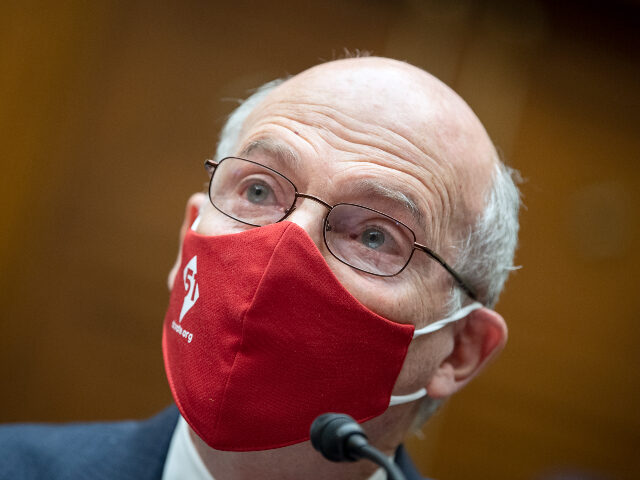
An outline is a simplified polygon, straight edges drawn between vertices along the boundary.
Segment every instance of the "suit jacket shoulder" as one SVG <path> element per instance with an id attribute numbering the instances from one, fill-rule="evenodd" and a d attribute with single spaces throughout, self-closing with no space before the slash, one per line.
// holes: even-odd
<path id="1" fill-rule="evenodd" d="M 21 480 L 38 479 L 65 480 L 89 479 L 160 480 L 170 441 L 178 419 L 178 410 L 173 406 L 145 421 L 80 423 L 59 425 L 53 424 L 15 424 L 0 427 L 0 480 Z"/>

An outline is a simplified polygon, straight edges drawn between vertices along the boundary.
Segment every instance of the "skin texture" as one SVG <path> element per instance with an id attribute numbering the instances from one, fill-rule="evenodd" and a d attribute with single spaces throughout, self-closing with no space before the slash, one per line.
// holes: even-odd
<path id="1" fill-rule="evenodd" d="M 251 113 L 244 125 L 237 151 L 228 155 L 239 155 L 256 142 L 267 146 L 249 151 L 250 159 L 269 164 L 283 151 L 291 164 L 273 164 L 295 183 L 299 191 L 320 197 L 329 204 L 341 202 L 357 203 L 385 211 L 412 225 L 419 243 L 429 246 L 451 264 L 455 263 L 455 244 L 480 214 L 497 157 L 495 150 L 481 123 L 461 98 L 433 76 L 413 66 L 390 59 L 369 57 L 334 61 L 311 68 L 280 85 Z M 327 209 L 315 202 L 299 198 L 296 210 L 287 218 L 307 231 L 342 284 L 365 306 L 391 320 L 420 327 L 444 317 L 452 278 L 426 255 L 417 251 L 407 268 L 399 276 L 384 278 L 363 273 L 339 262 L 327 250 L 322 237 L 322 221 Z M 457 323 L 413 341 L 394 389 L 395 395 L 409 394 L 425 386 L 432 398 L 447 398 L 467 383 L 503 348 L 507 334 L 505 322 L 497 313 L 483 307 Z M 271 451 L 240 453 L 213 451 L 192 433 L 197 448 L 215 478 L 226 479 L 263 478 L 367 478 L 375 468 L 364 462 L 349 465 L 328 463 L 306 443 Z M 419 402 L 389 408 L 385 414 L 364 424 L 372 443 L 391 455 L 408 430 L 418 408 Z M 200 211 L 199 233 L 210 235 L 233 233 L 249 228 L 219 213 L 203 194 L 194 194 L 189 201 L 180 238 Z M 409 212 L 380 191 L 360 188 L 363 179 L 411 199 L 420 213 L 422 225 Z M 181 257 L 168 277 L 171 286 Z"/>

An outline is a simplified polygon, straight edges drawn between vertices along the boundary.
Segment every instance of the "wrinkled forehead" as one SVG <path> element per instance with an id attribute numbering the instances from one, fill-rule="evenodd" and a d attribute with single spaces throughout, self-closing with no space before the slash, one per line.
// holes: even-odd
<path id="1" fill-rule="evenodd" d="M 272 108 L 276 107 L 297 106 L 300 113 L 312 113 L 324 109 L 332 110 L 337 115 L 342 115 L 361 122 L 386 128 L 419 145 L 423 143 L 426 148 L 427 142 L 419 141 L 424 135 L 418 132 L 432 131 L 434 125 L 443 123 L 437 118 L 442 115 L 441 96 L 436 94 L 430 99 L 426 98 L 415 76 L 398 68 L 383 68 L 373 65 L 358 66 L 358 68 L 347 68 L 339 62 L 332 62 L 306 71 L 292 78 L 273 91 L 267 98 L 264 106 Z"/>

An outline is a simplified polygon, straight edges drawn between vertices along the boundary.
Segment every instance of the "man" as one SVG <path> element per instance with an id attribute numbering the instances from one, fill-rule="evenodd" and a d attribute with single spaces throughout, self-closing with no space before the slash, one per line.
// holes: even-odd
<path id="1" fill-rule="evenodd" d="M 468 383 L 505 345 L 508 330 L 502 317 L 492 310 L 511 267 L 517 234 L 518 191 L 481 124 L 461 98 L 434 77 L 415 67 L 390 59 L 367 57 L 340 60 L 319 65 L 287 80 L 263 86 L 234 112 L 224 129 L 215 159 L 205 164 L 211 178 L 208 192 L 192 195 L 187 205 L 178 258 L 169 276 L 171 298 L 163 333 L 163 350 L 169 383 L 182 417 L 171 410 L 146 423 L 65 427 L 11 427 L 0 435 L 2 449 L 19 446 L 14 459 L 31 455 L 46 466 L 32 467 L 33 477 L 15 461 L 5 461 L 12 478 L 34 478 L 46 471 L 51 478 L 342 479 L 384 478 L 371 462 L 331 463 L 311 448 L 308 432 L 313 418 L 327 411 L 346 412 L 362 423 L 372 444 L 397 461 L 409 478 L 418 478 L 400 446 L 408 431 L 428 418 L 438 404 Z M 46 447 L 58 453 L 43 457 Z"/>

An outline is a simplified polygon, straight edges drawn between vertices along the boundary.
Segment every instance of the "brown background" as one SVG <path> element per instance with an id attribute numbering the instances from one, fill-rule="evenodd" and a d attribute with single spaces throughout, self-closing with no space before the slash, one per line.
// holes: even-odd
<path id="1" fill-rule="evenodd" d="M 222 120 L 249 88 L 340 54 L 345 47 L 403 59 L 430 70 L 461 93 L 474 108 L 508 160 L 525 176 L 521 244 L 516 261 L 524 267 L 511 278 L 499 308 L 510 324 L 510 342 L 503 356 L 485 375 L 452 400 L 409 447 L 424 473 L 443 479 L 540 479 L 561 471 L 589 471 L 610 479 L 640 479 L 639 341 L 638 272 L 639 135 L 640 120 L 639 5 L 635 2 L 366 1 L 190 2 L 3 2 L 0 8 L 0 213 L 0 382 L 0 421 L 112 419 L 149 416 L 172 401 L 163 374 L 160 344 L 161 324 L 167 300 L 166 276 L 177 250 L 177 234 L 186 200 L 206 179 L 201 161 L 212 154 Z"/>

